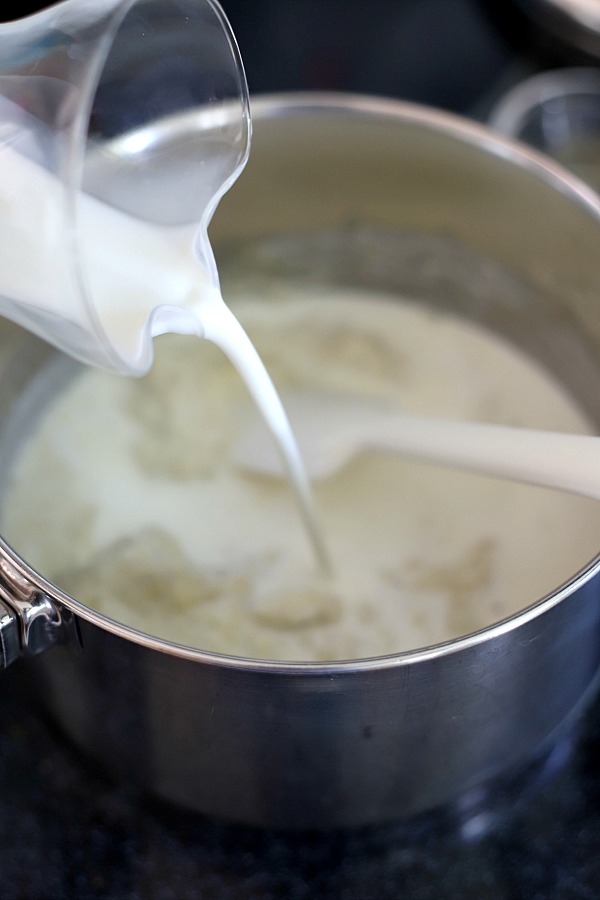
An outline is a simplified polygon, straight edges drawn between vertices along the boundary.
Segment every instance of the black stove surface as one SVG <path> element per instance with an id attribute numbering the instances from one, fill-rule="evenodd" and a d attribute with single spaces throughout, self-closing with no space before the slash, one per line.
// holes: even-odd
<path id="1" fill-rule="evenodd" d="M 471 900 L 567 900 L 600 897 L 600 700 L 570 733 L 563 735 L 545 755 L 517 774 L 471 792 L 454 807 L 431 812 L 405 822 L 332 833 L 276 832 L 223 823 L 134 794 L 125 785 L 112 783 L 73 748 L 35 706 L 26 685 L 27 673 L 22 663 L 4 675 L 0 703 L 0 895 L 4 900 L 94 898 L 113 900 L 341 900 L 431 900 L 443 897 Z"/>
<path id="2" fill-rule="evenodd" d="M 446 898 L 524 900 L 600 898 L 600 700 L 596 702 L 579 725 L 523 771 L 463 797 L 455 808 L 435 811 L 408 822 L 328 834 L 267 832 L 218 822 L 135 795 L 125 784 L 113 784 L 71 746 L 39 709 L 29 690 L 27 664 L 22 661 L 2 675 L 0 701 L 0 900 L 76 900 L 99 897 L 109 900 L 187 900 L 344 900 Z M 492 102 L 513 81 L 551 62 L 529 52 L 523 36 L 487 14 L 494 3 L 472 0 L 276 0 L 222 0 L 239 40 L 252 93 L 305 89 L 345 90 L 385 95 L 431 104 L 483 120 Z M 22 15 L 37 5 L 22 3 Z"/>

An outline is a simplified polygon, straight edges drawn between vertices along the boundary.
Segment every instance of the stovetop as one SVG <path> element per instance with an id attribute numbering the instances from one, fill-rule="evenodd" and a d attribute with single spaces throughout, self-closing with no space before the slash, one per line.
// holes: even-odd
<path id="1" fill-rule="evenodd" d="M 437 900 L 441 897 L 465 900 L 567 900 L 600 897 L 600 701 L 596 702 L 576 728 L 562 736 L 545 755 L 527 765 L 527 769 L 463 796 L 456 805 L 403 822 L 330 833 L 275 832 L 218 822 L 134 793 L 126 785 L 113 783 L 69 744 L 37 706 L 28 689 L 26 668 L 20 663 L 4 675 L 0 703 L 0 896 L 5 900 L 85 900 L 96 897 L 112 900 L 363 900 Z"/>
<path id="2" fill-rule="evenodd" d="M 0 897 L 4 900 L 83 900 L 99 897 L 109 900 L 196 900 L 389 900 L 445 897 L 484 900 L 567 900 L 600 897 L 600 699 L 595 702 L 582 721 L 528 768 L 463 797 L 453 808 L 434 811 L 413 820 L 347 832 L 298 834 L 264 831 L 219 822 L 136 795 L 127 785 L 112 783 L 66 739 L 46 717 L 29 688 L 27 664 L 22 661 L 2 675 L 0 697 Z M 391 96 L 426 103 L 482 119 L 505 87 L 547 63 L 523 47 L 522 35 L 506 33 L 484 11 L 483 4 L 472 0 L 304 0 L 222 0 L 239 39 L 252 93 L 304 89 L 347 90 Z"/>

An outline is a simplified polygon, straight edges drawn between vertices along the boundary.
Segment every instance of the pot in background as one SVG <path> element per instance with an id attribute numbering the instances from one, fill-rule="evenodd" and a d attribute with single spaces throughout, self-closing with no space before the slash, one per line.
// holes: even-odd
<path id="1" fill-rule="evenodd" d="M 516 84 L 504 94 L 490 112 L 488 123 L 504 134 L 527 143 L 550 156 L 573 172 L 596 190 L 600 190 L 600 69 L 577 67 L 542 72 Z"/>
<path id="2" fill-rule="evenodd" d="M 488 16 L 494 28 L 498 29 L 510 47 L 516 51 L 521 59 L 535 62 L 537 68 L 547 69 L 557 66 L 594 65 L 600 60 L 600 9 L 595 0 L 510 0 L 506 3 L 499 3 L 495 0 L 481 0 L 482 11 Z"/>
<path id="3" fill-rule="evenodd" d="M 593 695 L 600 666 L 600 559 L 596 559 L 546 598 L 533 598 L 529 608 L 480 632 L 434 647 L 378 659 L 329 663 L 278 663 L 233 658 L 175 646 L 113 622 L 65 595 L 29 568 L 10 547 L 2 544 L 0 556 L 0 630 L 5 664 L 24 654 L 46 705 L 67 734 L 83 749 L 121 777 L 157 795 L 209 815 L 262 826 L 320 828 L 356 826 L 400 818 L 449 802 L 487 779 L 525 764 L 581 713 Z M 283 241 L 278 264 L 306 277 L 396 290 L 487 324 L 555 370 L 593 421 L 600 423 L 600 253 L 600 203 L 594 193 L 553 163 L 463 119 L 407 104 L 341 95 L 281 95 L 253 101 L 254 145 L 246 172 L 219 206 L 211 231 L 218 260 L 235 259 L 248 241 L 264 248 L 265 265 L 272 266 L 272 247 Z M 55 353 L 12 326 L 2 326 L 1 451 L 8 462 L 36 414 L 31 406 L 14 413 L 20 395 Z M 285 251 L 304 242 L 308 251 L 298 255 Z M 155 142 L 169 139 L 157 129 Z M 493 270 L 509 275 L 489 278 Z"/>
<path id="4" fill-rule="evenodd" d="M 594 59 L 600 59 L 600 11 L 597 4 L 588 0 L 514 0 L 514 2 L 535 25 L 540 27 L 546 35 L 563 48 L 565 54 L 570 51 L 572 55 L 583 54 Z"/>

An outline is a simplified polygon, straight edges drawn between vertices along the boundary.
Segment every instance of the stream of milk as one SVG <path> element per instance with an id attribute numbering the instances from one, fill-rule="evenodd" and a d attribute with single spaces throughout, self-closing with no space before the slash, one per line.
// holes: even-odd
<path id="1" fill-rule="evenodd" d="M 50 336 L 58 345 L 85 359 L 90 337 L 99 345 L 98 358 L 104 353 L 131 374 L 142 374 L 152 365 L 152 337 L 169 332 L 195 334 L 218 345 L 237 368 L 280 450 L 318 566 L 325 572 L 330 568 L 324 540 L 319 528 L 310 485 L 286 413 L 266 369 L 246 333 L 221 297 L 212 252 L 204 229 L 163 227 L 142 221 L 81 192 L 72 211 L 77 233 L 64 234 L 64 204 L 70 202 L 62 184 L 40 165 L 5 145 L 1 152 L 0 207 L 2 214 L 0 253 L 0 309 L 19 322 L 48 337 L 48 322 L 53 322 Z"/>

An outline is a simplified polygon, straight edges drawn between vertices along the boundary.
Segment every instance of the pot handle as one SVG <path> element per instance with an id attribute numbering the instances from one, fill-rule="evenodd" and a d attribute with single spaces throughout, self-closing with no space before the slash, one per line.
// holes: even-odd
<path id="1" fill-rule="evenodd" d="M 40 584 L 28 576 L 27 570 L 12 557 L 8 548 L 0 543 L 0 669 L 6 668 L 21 656 L 36 655 L 65 637 L 65 625 L 74 618 L 67 609 L 62 610 L 45 592 Z"/>
<path id="2" fill-rule="evenodd" d="M 21 650 L 17 613 L 1 600 L 0 603 L 0 669 L 6 668 L 20 656 Z"/>

